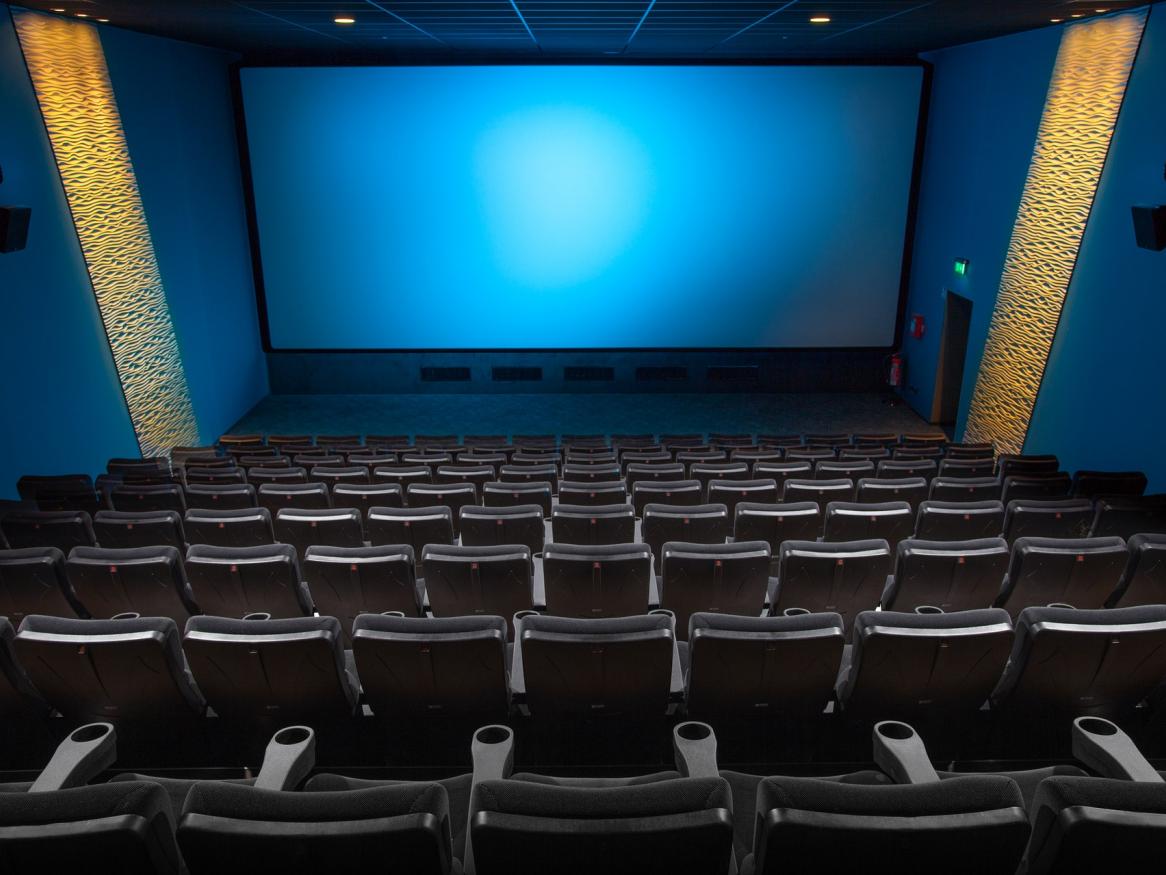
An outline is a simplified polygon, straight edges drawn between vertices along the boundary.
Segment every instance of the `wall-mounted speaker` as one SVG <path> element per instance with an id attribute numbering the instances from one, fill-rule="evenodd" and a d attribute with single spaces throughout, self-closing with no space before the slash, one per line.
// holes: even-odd
<path id="1" fill-rule="evenodd" d="M 27 235 L 32 208 L 20 206 L 0 206 L 0 253 L 8 253 L 24 249 L 27 242 Z"/>
<path id="2" fill-rule="evenodd" d="M 1132 209 L 1137 245 L 1142 248 L 1158 251 L 1166 250 L 1166 204 L 1157 206 L 1134 206 Z"/>

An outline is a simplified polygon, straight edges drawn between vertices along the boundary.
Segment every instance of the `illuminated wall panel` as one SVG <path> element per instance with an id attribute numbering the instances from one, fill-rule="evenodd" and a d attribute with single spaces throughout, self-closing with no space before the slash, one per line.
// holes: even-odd
<path id="1" fill-rule="evenodd" d="M 1016 453 L 1022 451 L 1030 420 L 1122 101 L 1144 28 L 1146 12 L 1141 10 L 1066 27 L 1062 40 L 1011 240 L 967 421 L 965 441 L 994 441 L 999 452 Z"/>
<path id="2" fill-rule="evenodd" d="M 15 12 L 17 30 L 63 184 L 141 451 L 146 455 L 162 454 L 174 446 L 198 444 L 198 431 L 162 281 L 97 29 L 91 25 L 30 12 Z"/>

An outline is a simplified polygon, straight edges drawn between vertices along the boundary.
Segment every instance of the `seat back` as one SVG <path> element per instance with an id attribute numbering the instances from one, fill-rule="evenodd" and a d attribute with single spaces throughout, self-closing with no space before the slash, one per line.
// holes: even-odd
<path id="1" fill-rule="evenodd" d="M 875 465 L 873 461 L 848 459 L 839 461 L 827 460 L 820 461 L 815 464 L 814 473 L 814 479 L 850 479 L 856 481 L 865 478 L 873 478 L 875 474 Z"/>
<path id="2" fill-rule="evenodd" d="M 559 484 L 559 503 L 580 506 L 589 506 L 627 503 L 630 498 L 626 482 L 622 480 L 592 482 L 564 481 Z"/>
<path id="3" fill-rule="evenodd" d="M 863 611 L 855 620 L 851 660 L 846 673 L 839 683 L 838 698 L 849 719 L 897 720 L 945 725 L 964 725 L 987 700 L 1001 676 L 1013 645 L 1013 627 L 1008 613 L 998 608 L 937 614 Z"/>
<path id="4" fill-rule="evenodd" d="M 542 553 L 545 539 L 545 527 L 542 507 L 532 504 L 500 507 L 465 506 L 460 511 L 461 544 L 467 546 L 493 546 L 509 544 L 521 544 L 529 548 L 532 554 Z"/>
<path id="5" fill-rule="evenodd" d="M 735 542 L 731 544 L 708 544 L 670 541 L 661 546 L 660 606 L 674 613 L 680 634 L 687 634 L 690 616 L 696 612 L 733 614 L 756 617 L 763 611 L 768 586 L 771 552 L 768 544 L 763 541 Z"/>
<path id="6" fill-rule="evenodd" d="M 1011 544 L 1021 537 L 1070 538 L 1088 538 L 1094 515 L 1093 503 L 1087 499 L 1014 499 L 1007 504 L 1003 537 Z"/>
<path id="7" fill-rule="evenodd" d="M 929 483 L 937 477 L 938 467 L 936 459 L 923 457 L 918 451 L 911 453 L 912 459 L 907 459 L 902 451 L 896 450 L 893 460 L 884 460 L 879 462 L 876 469 L 876 478 L 881 479 L 916 479 L 921 478 Z"/>
<path id="8" fill-rule="evenodd" d="M 422 601 L 415 575 L 414 551 L 407 545 L 391 546 L 348 547 L 314 546 L 308 548 L 302 564 L 302 570 L 316 610 L 323 616 L 334 617 L 340 621 L 343 640 L 346 646 L 350 645 L 348 634 L 354 620 L 361 614 L 399 611 L 409 618 L 422 615 Z"/>
<path id="9" fill-rule="evenodd" d="M 82 620 L 35 615 L 24 618 L 15 639 L 15 650 L 33 685 L 53 707 L 73 721 L 126 719 L 150 721 L 157 724 L 202 714 L 206 704 L 186 669 L 177 628 L 173 620 L 165 617 L 109 620 Z"/>
<path id="10" fill-rule="evenodd" d="M 929 495 L 928 481 L 922 477 L 865 478 L 858 481 L 856 496 L 859 502 L 871 502 L 906 501 L 914 511 Z"/>
<path id="11" fill-rule="evenodd" d="M 986 458 L 971 459 L 955 458 L 946 458 L 940 461 L 938 469 L 938 477 L 951 479 L 968 478 L 989 478 L 995 476 L 995 462 L 990 455 Z"/>
<path id="12" fill-rule="evenodd" d="M 340 624 L 334 617 L 304 617 L 285 619 L 238 619 L 199 615 L 188 622 L 182 643 L 193 675 L 211 707 L 222 717 L 242 719 L 275 718 L 287 721 L 310 721 L 329 716 L 351 716 L 356 705 L 358 685 L 346 670 Z"/>
<path id="13" fill-rule="evenodd" d="M 589 506 L 564 504 L 560 502 L 552 512 L 551 521 L 552 539 L 559 544 L 589 545 L 608 544 L 628 544 L 635 542 L 635 511 L 631 504 L 620 504 Z"/>
<path id="14" fill-rule="evenodd" d="M 1072 495 L 1086 498 L 1121 495 L 1130 496 L 1142 496 L 1148 483 L 1146 475 L 1140 471 L 1110 472 L 1106 471 L 1078 470 L 1073 476 Z"/>
<path id="15" fill-rule="evenodd" d="M 367 534 L 372 545 L 407 545 L 412 547 L 417 561 L 416 574 L 418 578 L 424 578 L 423 551 L 428 544 L 452 545 L 455 541 L 452 513 L 449 507 L 437 507 L 408 507 L 404 508 L 374 507 L 369 510 L 366 522 Z"/>
<path id="16" fill-rule="evenodd" d="M 587 618 L 637 615 L 646 613 L 649 607 L 652 571 L 652 555 L 647 545 L 627 542 L 609 545 L 578 545 L 554 542 L 547 545 L 543 557 L 544 588 L 547 614 L 555 616 Z"/>
<path id="17" fill-rule="evenodd" d="M 516 690 L 524 690 L 527 707 L 534 718 L 567 718 L 614 720 L 639 720 L 663 717 L 670 697 L 676 651 L 672 619 L 665 615 L 656 615 L 600 619 L 581 619 L 533 615 L 522 618 L 518 623 L 512 680 Z"/>
<path id="18" fill-rule="evenodd" d="M 688 629 L 687 709 L 690 718 L 728 727 L 743 719 L 812 718 L 822 713 L 831 699 L 846 639 L 841 616 L 827 613 L 788 617 L 750 617 L 698 612 L 691 616 Z"/>
<path id="19" fill-rule="evenodd" d="M 644 506 L 642 513 L 641 538 L 652 549 L 653 555 L 659 559 L 663 545 L 670 541 L 682 541 L 692 543 L 723 544 L 733 531 L 726 507 L 718 504 L 679 506 L 652 503 Z"/>
<path id="20" fill-rule="evenodd" d="M 1118 537 L 1073 539 L 1035 538 L 1024 537 L 1013 543 L 1010 565 L 998 603 L 1016 617 L 1024 608 L 1061 604 L 1083 609 L 1101 608 L 1117 587 L 1128 562 L 1129 554 L 1125 543 Z"/>
<path id="21" fill-rule="evenodd" d="M 790 540 L 782 543 L 779 553 L 778 589 L 771 605 L 771 613 L 777 615 L 790 608 L 803 608 L 813 613 L 834 612 L 841 614 L 848 630 L 859 611 L 874 609 L 878 604 L 892 566 L 891 552 L 886 540 L 873 540 L 835 543 Z"/>
<path id="22" fill-rule="evenodd" d="M 143 485 L 135 484 L 126 484 L 113 488 L 110 492 L 110 502 L 114 510 L 144 512 L 149 511 L 172 510 L 181 514 L 186 510 L 185 499 L 182 487 L 176 484 Z"/>
<path id="23" fill-rule="evenodd" d="M 218 617 L 240 618 L 253 613 L 267 613 L 274 617 L 299 617 L 311 612 L 311 605 L 301 581 L 298 559 L 295 549 L 286 543 L 260 546 L 232 548 L 207 545 L 193 545 L 188 548 L 185 564 L 188 579 L 196 602 L 205 614 Z"/>
<path id="24" fill-rule="evenodd" d="M 270 511 L 261 507 L 247 507 L 234 509 L 214 509 L 192 508 L 187 511 L 184 520 L 184 530 L 190 544 L 202 544 L 226 547 L 249 547 L 275 543 Z"/>
<path id="25" fill-rule="evenodd" d="M 413 483 L 408 486 L 406 492 L 406 502 L 410 508 L 449 507 L 451 514 L 451 520 L 455 537 L 460 534 L 460 512 L 463 507 L 477 504 L 477 487 L 470 483 L 447 483 L 435 484 Z"/>
<path id="26" fill-rule="evenodd" d="M 700 505 L 703 497 L 703 489 L 698 480 L 641 480 L 631 486 L 632 502 L 637 516 L 642 518 L 647 504 L 690 506 Z"/>
<path id="27" fill-rule="evenodd" d="M 1157 605 L 1101 610 L 1076 610 L 1065 608 L 1029 608 L 1022 611 L 1016 622 L 1016 638 L 1007 668 L 992 696 L 993 707 L 1043 718 L 1086 715 L 1119 716 L 1128 712 L 1160 683 L 1166 672 L 1166 606 Z"/>
<path id="28" fill-rule="evenodd" d="M 937 477 L 931 481 L 928 498 L 933 501 L 954 502 L 974 502 L 997 501 L 1001 499 L 1003 483 L 996 477 L 969 478 Z"/>
<path id="29" fill-rule="evenodd" d="M 417 483 L 432 483 L 432 471 L 428 465 L 403 463 L 401 464 L 379 465 L 373 468 L 370 480 L 375 483 L 387 483 L 399 485 L 402 490 L 407 492 L 408 486 Z"/>
<path id="30" fill-rule="evenodd" d="M 542 511 L 544 518 L 550 518 L 552 510 L 552 484 L 548 481 L 536 481 L 510 482 L 492 481 L 484 484 L 481 490 L 484 507 L 499 507 L 532 504 L 538 505 Z M 560 482 L 560 493 L 566 484 Z"/>
<path id="31" fill-rule="evenodd" d="M 967 502 L 928 500 L 919 505 L 914 536 L 920 540 L 943 541 L 963 541 L 999 537 L 1003 530 L 1005 511 L 1003 504 L 997 500 Z"/>
<path id="32" fill-rule="evenodd" d="M 363 483 L 337 482 L 332 487 L 332 502 L 335 507 L 357 509 L 360 513 L 362 520 L 366 519 L 369 510 L 373 507 L 401 507 L 405 504 L 403 491 L 398 484 L 386 483 Z"/>
<path id="33" fill-rule="evenodd" d="M 1054 474 L 1058 472 L 1060 465 L 1058 458 L 1054 455 L 1001 454 L 997 460 L 997 472 L 1002 478 L 1013 475 L 1026 476 L 1044 474 Z"/>
<path id="34" fill-rule="evenodd" d="M 1001 499 L 1006 506 L 1013 500 L 1043 500 L 1064 498 L 1069 496 L 1072 484 L 1070 476 L 1064 472 L 1053 474 L 1035 474 L 1030 476 L 1014 475 L 1003 477 Z"/>
<path id="35" fill-rule="evenodd" d="M 220 485 L 198 484 L 188 484 L 185 488 L 187 509 L 219 509 L 224 510 L 258 507 L 256 487 L 250 484 L 230 484 Z"/>
<path id="36" fill-rule="evenodd" d="M 425 565 L 425 586 L 433 616 L 446 617 L 481 615 L 512 617 L 516 612 L 532 609 L 532 553 L 524 545 L 510 545 L 477 547 L 430 544 L 423 549 L 423 561 Z"/>
<path id="37" fill-rule="evenodd" d="M 409 721 L 425 718 L 476 718 L 482 723 L 506 720 L 509 704 L 507 644 L 508 627 L 504 618 L 488 616 L 447 618 L 395 617 L 369 613 L 358 616 L 352 626 L 352 647 L 365 701 L 377 718 Z"/>
<path id="38" fill-rule="evenodd" d="M 823 516 L 829 501 L 855 501 L 856 489 L 853 479 L 814 480 L 791 479 L 784 482 L 782 502 L 790 503 L 806 501 L 812 501 L 818 504 Z"/>
<path id="39" fill-rule="evenodd" d="M 742 502 L 737 505 L 734 521 L 733 537 L 735 541 L 763 540 L 769 543 L 773 560 L 771 572 L 776 575 L 776 561 L 781 543 L 787 540 L 815 540 L 822 534 L 824 513 L 817 502 L 803 502 L 768 504 Z"/>
<path id="40" fill-rule="evenodd" d="M 353 508 L 317 508 L 313 509 L 283 508 L 276 513 L 274 521 L 274 531 L 277 542 L 294 546 L 301 559 L 308 548 L 314 545 L 329 546 L 360 547 L 363 543 L 363 523 L 360 511 Z"/>
<path id="41" fill-rule="evenodd" d="M 1130 552 L 1129 562 L 1115 591 L 1107 600 L 1106 607 L 1166 604 L 1166 535 L 1156 534 L 1141 534 L 1131 537 L 1127 545 Z"/>
<path id="42" fill-rule="evenodd" d="M 812 872 L 824 875 L 843 875 L 872 867 L 885 872 L 941 872 L 962 875 L 1015 872 L 1031 832 L 1020 789 L 1008 776 L 977 775 L 924 784 L 868 785 L 792 777 L 773 777 L 762 780 L 757 791 L 752 870 L 757 875 L 775 875 L 786 872 Z"/>
<path id="43" fill-rule="evenodd" d="M 475 787 L 471 804 L 473 818 L 469 826 L 478 875 L 530 875 L 549 872 L 576 875 L 600 872 L 661 874 L 682 872 L 723 875 L 729 871 L 732 855 L 732 797 L 727 783 L 718 777 L 676 779 L 626 787 L 584 788 L 515 780 L 486 780 Z"/>
<path id="44" fill-rule="evenodd" d="M 0 870 L 11 872 L 87 872 L 96 875 L 177 875 L 184 871 L 175 842 L 173 817 L 166 791 L 158 784 L 146 781 L 127 781 L 34 793 L 0 793 Z"/>
<path id="45" fill-rule="evenodd" d="M 105 548 L 126 549 L 142 547 L 171 546 L 180 549 L 185 549 L 185 537 L 182 525 L 182 516 L 175 511 L 126 512 L 120 511 L 99 511 L 93 520 L 94 532 L 100 545 Z"/>
<path id="46" fill-rule="evenodd" d="M 96 540 L 90 513 L 78 510 L 57 511 L 12 511 L 0 517 L 0 531 L 10 547 L 14 549 L 41 547 L 54 547 L 67 554 L 74 546 L 95 546 Z"/>
<path id="47" fill-rule="evenodd" d="M 911 537 L 914 528 L 915 514 L 910 504 L 905 501 L 890 501 L 877 503 L 855 502 L 830 502 L 826 508 L 824 541 L 848 541 L 872 539 L 884 539 L 893 549 L 901 540 Z"/>
<path id="48" fill-rule="evenodd" d="M 1128 497 L 1098 498 L 1093 526 L 1090 533 L 1092 537 L 1117 536 L 1128 539 L 1139 533 L 1166 533 L 1166 493 L 1139 497 Z"/>
<path id="49" fill-rule="evenodd" d="M 282 509 L 322 509 L 331 507 L 331 500 L 327 485 L 320 483 L 293 483 L 289 484 L 275 483 L 262 483 L 258 489 L 258 504 L 265 508 L 274 516 Z"/>
<path id="50" fill-rule="evenodd" d="M 549 482 L 553 492 L 557 492 L 558 480 L 558 465 L 552 461 L 534 464 L 515 464 L 500 466 L 498 480 L 502 482 Z M 518 461 L 516 453 L 514 459 Z"/>
<path id="51" fill-rule="evenodd" d="M 181 555 L 174 546 L 113 549 L 86 547 L 74 548 L 66 559 L 66 573 L 77 599 L 90 617 L 108 619 L 123 613 L 136 613 L 145 617 L 169 617 L 178 625 L 184 625 L 189 615 L 198 611 L 184 572 Z"/>
<path id="52" fill-rule="evenodd" d="M 225 872 L 363 872 L 391 862 L 392 870 L 423 875 L 448 875 L 452 872 L 451 833 L 448 793 L 439 783 L 408 782 L 344 791 L 291 793 L 212 781 L 196 783 L 189 794 L 177 828 L 177 841 L 191 875 Z"/>
<path id="53" fill-rule="evenodd" d="M 911 539 L 899 543 L 893 580 L 884 593 L 882 604 L 883 610 L 910 611 L 922 606 L 932 606 L 947 612 L 962 611 L 991 607 L 999 595 L 1009 563 L 1010 553 L 1007 543 L 1002 538 L 986 538 L 966 541 L 934 541 Z"/>
<path id="54" fill-rule="evenodd" d="M 743 502 L 774 504 L 778 502 L 779 492 L 776 480 L 770 479 L 761 479 L 711 480 L 706 487 L 708 502 L 712 504 L 722 504 L 726 507 L 730 523 L 734 522 L 737 505 Z"/>
<path id="55" fill-rule="evenodd" d="M 80 606 L 65 573 L 65 557 L 57 547 L 34 547 L 0 551 L 0 614 L 17 625 L 28 615 L 39 614 L 52 616 L 75 617 Z"/>

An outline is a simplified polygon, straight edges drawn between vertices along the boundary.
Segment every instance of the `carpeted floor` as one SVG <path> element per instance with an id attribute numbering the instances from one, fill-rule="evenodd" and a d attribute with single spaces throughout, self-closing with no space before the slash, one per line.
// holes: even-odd
<path id="1" fill-rule="evenodd" d="M 430 395 L 273 395 L 266 397 L 231 429 L 234 433 L 325 434 L 520 434 L 705 433 L 709 432 L 793 434 L 848 432 L 938 433 L 942 430 L 928 424 L 904 404 L 892 405 L 884 394 L 477 394 L 438 394 Z"/>

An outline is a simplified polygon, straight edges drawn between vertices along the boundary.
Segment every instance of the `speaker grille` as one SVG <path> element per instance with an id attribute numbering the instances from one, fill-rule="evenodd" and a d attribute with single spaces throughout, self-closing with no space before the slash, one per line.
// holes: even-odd
<path id="1" fill-rule="evenodd" d="M 686 367 L 680 366 L 644 366 L 635 368 L 636 381 L 681 381 L 688 379 L 688 371 Z"/>
<path id="2" fill-rule="evenodd" d="M 746 383 L 758 382 L 760 378 L 760 367 L 753 365 L 747 366 L 712 366 L 707 369 L 707 378 L 711 381 Z"/>
<path id="3" fill-rule="evenodd" d="M 516 367 L 504 366 L 492 368 L 492 380 L 498 382 L 538 381 L 542 381 L 542 367 Z"/>
<path id="4" fill-rule="evenodd" d="M 420 371 L 422 381 L 429 382 L 448 382 L 471 381 L 471 372 L 469 367 L 422 367 Z"/>
<path id="5" fill-rule="evenodd" d="M 613 381 L 615 376 L 614 367 L 593 366 L 569 366 L 564 368 L 564 380 L 569 381 Z"/>

